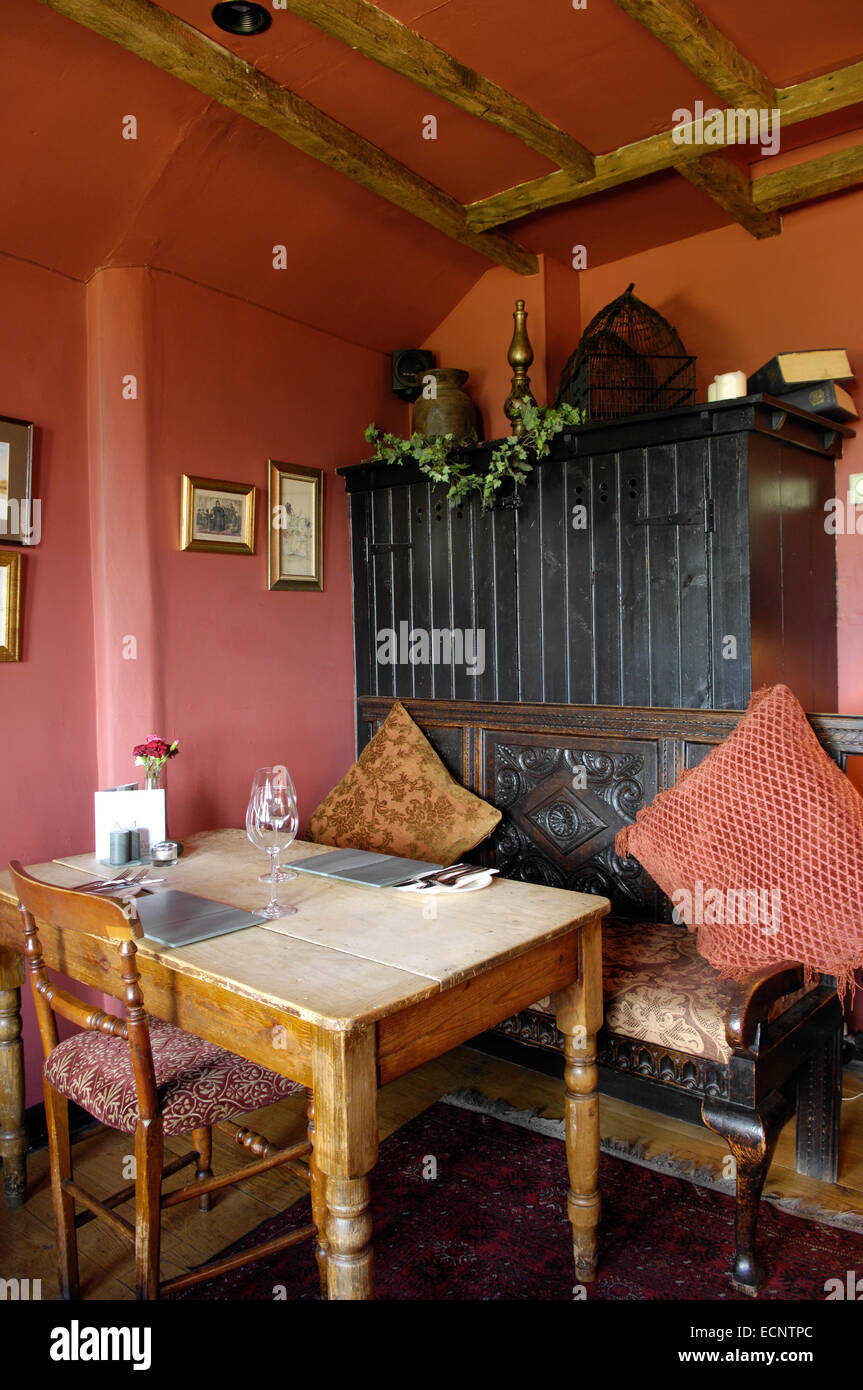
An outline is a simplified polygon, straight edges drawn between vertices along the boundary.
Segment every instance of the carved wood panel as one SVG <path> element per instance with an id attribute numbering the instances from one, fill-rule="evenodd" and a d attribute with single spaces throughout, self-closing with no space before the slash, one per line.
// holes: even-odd
<path id="1" fill-rule="evenodd" d="M 613 841 L 618 831 L 634 820 L 637 810 L 652 799 L 659 788 L 658 747 L 653 741 L 576 738 L 483 730 L 483 796 L 502 811 L 502 819 L 492 839 L 492 855 L 502 874 L 512 878 L 609 896 L 616 911 L 632 917 L 661 915 L 665 900 L 635 861 L 618 858 Z"/>

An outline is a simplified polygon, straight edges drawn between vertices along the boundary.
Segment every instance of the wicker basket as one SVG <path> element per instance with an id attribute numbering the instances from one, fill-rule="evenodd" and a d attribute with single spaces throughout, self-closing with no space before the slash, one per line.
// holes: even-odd
<path id="1" fill-rule="evenodd" d="M 632 285 L 594 317 L 564 368 L 557 393 L 557 404 L 566 403 L 582 409 L 586 419 L 599 420 L 693 404 L 695 397 L 695 357 L 687 355 L 682 340 L 665 318 L 634 295 Z"/>

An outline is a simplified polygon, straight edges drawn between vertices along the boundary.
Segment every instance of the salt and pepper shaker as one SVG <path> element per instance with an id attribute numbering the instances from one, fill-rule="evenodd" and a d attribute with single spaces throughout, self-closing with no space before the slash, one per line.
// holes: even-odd
<path id="1" fill-rule="evenodd" d="M 167 865 L 171 865 L 176 864 L 179 852 L 179 847 L 176 841 L 164 841 L 154 844 L 151 848 L 151 859 L 154 864 Z"/>
<path id="2" fill-rule="evenodd" d="M 118 830 L 110 831 L 109 863 L 113 866 L 124 865 L 129 862 L 130 834 L 128 830 Z"/>

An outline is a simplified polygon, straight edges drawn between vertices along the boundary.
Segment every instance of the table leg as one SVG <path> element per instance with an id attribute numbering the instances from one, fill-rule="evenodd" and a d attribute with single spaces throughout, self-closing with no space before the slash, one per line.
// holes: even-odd
<path id="1" fill-rule="evenodd" d="M 596 1034 L 603 1021 L 602 991 L 601 925 L 598 918 L 582 928 L 579 979 L 554 997 L 558 1027 L 564 1036 L 566 1145 L 569 1180 L 567 1207 L 572 1228 L 576 1279 L 583 1284 L 595 1280 L 597 1260 L 596 1229 L 600 1214 L 598 1182 L 600 1150 L 599 1110 L 597 1089 Z"/>
<path id="2" fill-rule="evenodd" d="M 327 1216 L 326 1268 L 330 1300 L 358 1300 L 374 1298 L 371 1209 L 368 1175 L 376 1162 L 378 1145 L 377 1094 L 374 1028 L 342 1032 L 316 1030 L 312 1040 L 317 1165 L 325 1182 Z"/>
<path id="3" fill-rule="evenodd" d="M 24 975 L 22 956 L 6 948 L 0 948 L 0 1153 L 3 1159 L 6 1203 L 9 1208 L 24 1204 L 26 1187 L 26 1159 L 28 1136 L 24 1121 L 24 1082 L 23 1049 L 21 1036 L 20 990 Z"/>

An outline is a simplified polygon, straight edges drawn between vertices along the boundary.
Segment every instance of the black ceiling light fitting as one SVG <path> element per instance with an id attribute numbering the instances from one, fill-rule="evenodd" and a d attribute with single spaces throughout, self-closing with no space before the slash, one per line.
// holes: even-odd
<path id="1" fill-rule="evenodd" d="M 271 26 L 271 15 L 263 6 L 255 3 L 246 3 L 246 0 L 227 0 L 227 3 L 217 3 L 212 10 L 212 19 L 219 28 L 231 34 L 243 36 L 252 36 L 263 32 Z"/>

